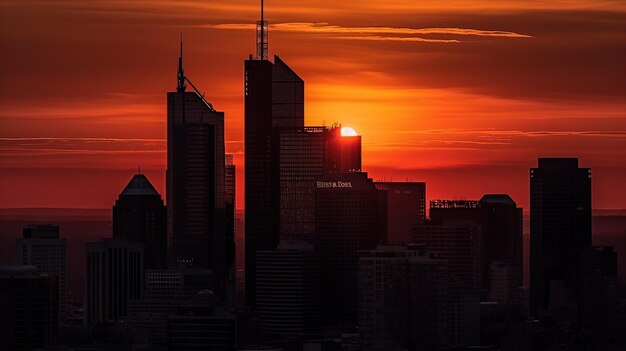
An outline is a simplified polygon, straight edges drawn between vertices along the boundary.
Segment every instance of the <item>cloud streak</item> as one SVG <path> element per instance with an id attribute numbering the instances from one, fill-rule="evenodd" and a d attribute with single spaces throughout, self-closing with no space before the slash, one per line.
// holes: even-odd
<path id="1" fill-rule="evenodd" d="M 275 32 L 308 33 L 313 34 L 323 34 L 336 35 L 331 38 L 349 40 L 395 41 L 421 42 L 438 43 L 457 43 L 462 41 L 461 38 L 474 37 L 508 38 L 521 39 L 533 38 L 532 36 L 509 31 L 501 31 L 460 28 L 415 28 L 393 27 L 352 27 L 332 25 L 325 23 L 293 22 L 295 23 L 281 23 L 270 25 L 270 31 Z M 222 30 L 253 30 L 257 27 L 253 24 L 237 23 L 231 24 L 214 24 L 204 25 L 201 27 Z M 428 36 L 448 36 L 448 38 L 428 38 Z"/>

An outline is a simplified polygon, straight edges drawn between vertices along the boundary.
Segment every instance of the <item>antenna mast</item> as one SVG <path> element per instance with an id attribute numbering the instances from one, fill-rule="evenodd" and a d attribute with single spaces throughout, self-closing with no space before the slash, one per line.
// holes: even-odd
<path id="1" fill-rule="evenodd" d="M 182 34 L 181 32 L 180 41 L 180 53 L 179 57 L 178 76 L 178 80 L 177 91 L 180 92 L 184 92 L 186 88 L 185 83 L 185 77 L 183 67 L 183 45 Z"/>
<path id="2" fill-rule="evenodd" d="M 268 22 L 264 20 L 264 0 L 261 0 L 261 20 L 256 22 L 256 58 L 259 60 L 268 60 Z"/>

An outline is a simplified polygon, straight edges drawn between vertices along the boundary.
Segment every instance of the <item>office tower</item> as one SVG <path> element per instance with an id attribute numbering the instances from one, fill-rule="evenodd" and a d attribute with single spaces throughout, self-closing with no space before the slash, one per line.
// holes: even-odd
<path id="1" fill-rule="evenodd" d="M 618 308 L 617 254 L 611 246 L 594 246 L 586 249 L 582 252 L 580 266 L 581 271 L 580 280 L 580 298 L 579 307 L 580 323 L 584 331 L 597 335 L 609 335 L 614 331 Z"/>
<path id="2" fill-rule="evenodd" d="M 329 131 L 328 139 L 329 161 L 329 167 L 332 172 L 359 172 L 362 170 L 361 159 L 361 136 L 357 135 L 353 129 L 334 125 Z M 349 132 L 345 132 L 346 128 Z"/>
<path id="3" fill-rule="evenodd" d="M 277 247 L 280 233 L 279 209 L 278 138 L 276 128 L 300 128 L 304 126 L 304 81 L 283 61 L 276 55 L 273 62 L 268 60 L 267 41 L 267 23 L 261 15 L 261 21 L 257 25 L 257 54 L 244 62 L 245 85 L 244 89 L 245 149 L 245 197 L 246 219 L 245 249 L 246 301 L 248 306 L 254 308 L 255 286 L 256 252 L 262 250 L 270 250 Z"/>
<path id="4" fill-rule="evenodd" d="M 327 137 L 330 130 L 324 127 L 304 127 L 302 128 L 286 128 L 279 130 L 279 172 L 280 182 L 279 186 L 280 218 L 280 240 L 313 240 L 315 225 L 314 192 L 315 179 L 327 172 Z"/>
<path id="5" fill-rule="evenodd" d="M 184 73 L 182 65 L 182 42 L 179 61 L 178 84 L 177 92 L 168 92 L 168 151 L 167 186 L 168 234 L 172 239 L 174 262 L 190 266 L 210 269 L 214 272 L 212 279 L 216 289 L 222 286 L 226 268 L 225 176 L 224 113 L 215 110 Z M 187 91 L 186 82 L 192 87 L 191 91 Z"/>
<path id="6" fill-rule="evenodd" d="M 236 293 L 236 216 L 236 167 L 233 160 L 234 154 L 226 154 L 225 157 L 225 242 L 225 271 L 226 279 L 224 280 L 225 288 L 225 294 L 230 301 L 234 301 Z"/>
<path id="7" fill-rule="evenodd" d="M 364 350 L 375 345 L 391 345 L 408 350 L 444 350 L 448 343 L 448 329 L 447 324 L 448 312 L 448 278 L 447 261 L 438 258 L 433 254 L 416 245 L 408 246 L 380 246 L 373 250 L 359 252 L 359 330 Z"/>
<path id="8" fill-rule="evenodd" d="M 322 288 L 320 284 L 319 260 L 313 250 L 313 245 L 305 241 L 295 240 L 281 240 L 277 249 L 257 252 L 257 286 L 256 309 L 259 319 L 260 330 L 267 335 L 288 339 L 301 339 L 305 337 L 310 338 L 320 334 L 320 309 L 321 305 L 320 292 Z"/>
<path id="9" fill-rule="evenodd" d="M 237 319 L 234 312 L 216 304 L 215 297 L 210 290 L 202 290 L 187 300 L 176 305 L 176 313 L 168 316 L 167 324 L 168 350 L 173 351 L 205 350 L 232 351 L 237 350 Z"/>
<path id="10" fill-rule="evenodd" d="M 375 182 L 376 188 L 387 191 L 388 240 L 388 244 L 405 244 L 411 242 L 412 228 L 416 225 L 423 223 L 425 219 L 425 214 L 426 184 L 422 182 Z"/>
<path id="11" fill-rule="evenodd" d="M 430 204 L 430 217 L 434 220 L 468 220 L 474 222 L 482 228 L 482 243 L 480 259 L 480 276 L 481 300 L 496 302 L 505 306 L 520 306 L 519 290 L 522 285 L 523 272 L 522 261 L 523 216 L 522 209 L 517 207 L 516 203 L 507 194 L 486 194 L 479 201 L 467 200 L 432 200 Z M 506 294 L 501 290 L 506 288 Z M 497 301 L 492 297 L 497 295 Z"/>
<path id="12" fill-rule="evenodd" d="M 0 337 L 3 350 L 11 351 L 32 350 L 40 348 L 52 342 L 57 332 L 58 324 L 57 276 L 40 274 L 35 266 L 18 265 L 16 266 L 0 266 Z"/>
<path id="13" fill-rule="evenodd" d="M 519 289 L 523 284 L 522 250 L 523 230 L 523 212 L 507 194 L 486 194 L 479 201 L 482 219 L 479 223 L 482 227 L 481 290 L 488 292 L 489 300 L 497 302 L 501 305 L 520 305 Z"/>
<path id="14" fill-rule="evenodd" d="M 113 238 L 126 240 L 131 242 L 144 244 L 144 268 L 151 269 L 164 268 L 167 263 L 167 211 L 160 194 L 156 190 L 144 174 L 137 173 L 130 181 L 120 194 L 113 208 Z"/>
<path id="15" fill-rule="evenodd" d="M 481 229 L 475 222 L 464 220 L 448 220 L 444 221 L 427 221 L 423 224 L 415 227 L 413 233 L 413 243 L 423 244 L 440 258 L 447 260 L 449 273 L 449 288 L 448 292 L 449 304 L 449 313 L 448 318 L 451 345 L 460 346 L 468 346 L 477 345 L 479 341 L 480 313 L 479 277 L 480 265 Z"/>
<path id="16" fill-rule="evenodd" d="M 591 246 L 591 172 L 589 168 L 578 168 L 578 158 L 538 158 L 538 168 L 530 169 L 530 237 L 531 313 L 537 314 L 541 310 L 545 310 L 548 306 L 551 285 L 563 285 L 567 291 L 565 294 L 572 297 L 561 301 L 566 304 L 576 304 L 580 254 Z"/>
<path id="17" fill-rule="evenodd" d="M 56 293 L 58 296 L 58 315 L 60 324 L 64 324 L 67 317 L 67 288 L 66 265 L 66 240 L 61 238 L 59 234 L 59 227 L 52 225 L 34 225 L 23 228 L 23 237 L 16 240 L 16 263 L 22 265 L 29 265 L 36 266 L 39 273 L 54 277 L 58 280 L 58 290 Z"/>
<path id="18" fill-rule="evenodd" d="M 320 257 L 321 266 L 322 306 L 322 324 L 349 328 L 357 324 L 358 316 L 358 251 L 375 249 L 376 245 L 386 241 L 386 191 L 377 190 L 372 180 L 368 178 L 366 173 L 336 173 L 323 176 L 316 181 L 315 198 L 316 223 L 315 242 L 315 249 Z"/>
<path id="19" fill-rule="evenodd" d="M 96 242 L 86 243 L 86 316 L 85 321 L 88 326 L 101 322 L 116 321 L 127 314 L 129 299 L 140 299 L 143 282 L 143 245 L 139 243 L 131 243 L 124 240 L 107 238 Z"/>

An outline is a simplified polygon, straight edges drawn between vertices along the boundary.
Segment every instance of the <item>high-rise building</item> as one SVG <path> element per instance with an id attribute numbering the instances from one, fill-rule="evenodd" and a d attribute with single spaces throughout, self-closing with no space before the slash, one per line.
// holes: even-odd
<path id="1" fill-rule="evenodd" d="M 184 73 L 182 65 L 182 41 L 179 61 L 178 83 L 177 92 L 168 92 L 168 150 L 167 183 L 168 234 L 171 238 L 173 249 L 173 259 L 177 264 L 210 269 L 214 272 L 212 279 L 216 289 L 222 285 L 226 268 L 225 174 L 224 113 L 216 110 L 195 87 Z M 188 82 L 193 91 L 186 91 Z"/>
<path id="2" fill-rule="evenodd" d="M 583 251 L 591 247 L 591 172 L 589 168 L 578 168 L 578 158 L 538 158 L 538 168 L 530 169 L 530 243 L 531 314 L 547 309 L 552 286 L 563 286 L 567 291 L 565 304 L 577 304 L 576 294 L 578 290 L 580 257 Z"/>
<path id="3" fill-rule="evenodd" d="M 167 264 L 167 211 L 160 194 L 156 190 L 144 174 L 137 173 L 130 181 L 120 194 L 113 208 L 113 238 L 126 240 L 131 242 L 144 244 L 144 268 L 149 269 L 165 268 Z"/>
<path id="4" fill-rule="evenodd" d="M 226 290 L 228 295 L 234 300 L 235 291 L 236 269 L 236 219 L 236 167 L 233 160 L 233 154 L 226 154 L 225 163 L 225 233 L 226 273 L 228 276 L 227 283 L 228 285 Z"/>
<path id="5" fill-rule="evenodd" d="M 35 266 L 17 265 L 19 266 L 0 266 L 0 338 L 3 350 L 12 351 L 32 350 L 39 349 L 54 341 L 58 327 L 58 313 L 57 286 L 58 276 L 40 274 Z"/>
<path id="6" fill-rule="evenodd" d="M 378 189 L 387 191 L 388 240 L 388 244 L 403 244 L 410 243 L 412 238 L 412 228 L 425 220 L 426 184 L 422 182 L 376 182 L 375 184 Z"/>
<path id="7" fill-rule="evenodd" d="M 279 131 L 279 173 L 280 181 L 279 185 L 280 219 L 280 240 L 313 240 L 315 225 L 314 190 L 315 179 L 327 172 L 327 146 L 326 141 L 329 129 L 322 127 L 305 127 L 301 128 L 284 128 Z"/>
<path id="8" fill-rule="evenodd" d="M 408 246 L 380 246 L 373 250 L 360 252 L 359 269 L 359 330 L 364 350 L 376 345 L 394 345 L 405 350 L 444 350 L 448 343 L 448 278 L 447 261 L 438 258 L 433 254 L 416 245 Z"/>
<path id="9" fill-rule="evenodd" d="M 143 284 L 143 245 L 139 243 L 131 243 L 124 240 L 107 238 L 96 242 L 86 243 L 86 312 L 85 321 L 88 326 L 102 322 L 116 321 L 128 313 L 128 300 L 140 298 Z"/>
<path id="10" fill-rule="evenodd" d="M 432 220 L 415 227 L 413 233 L 413 242 L 425 245 L 427 249 L 435 253 L 439 258 L 447 260 L 449 275 L 448 299 L 449 303 L 448 318 L 450 344 L 454 346 L 469 346 L 478 345 L 480 336 L 480 299 L 479 288 L 480 254 L 482 229 L 475 222 L 464 220 L 456 220 L 436 221 Z"/>
<path id="11" fill-rule="evenodd" d="M 517 207 L 516 203 L 507 194 L 486 194 L 479 201 L 469 200 L 432 200 L 430 204 L 430 217 L 434 220 L 469 220 L 482 228 L 482 243 L 480 259 L 480 270 L 479 275 L 482 301 L 498 302 L 502 306 L 520 306 L 519 290 L 522 285 L 522 250 L 523 220 L 522 209 Z M 497 295 L 497 301 L 493 300 Z"/>
<path id="12" fill-rule="evenodd" d="M 245 249 L 246 299 L 247 306 L 254 307 L 256 276 L 256 252 L 262 250 L 270 250 L 277 247 L 280 233 L 279 174 L 278 139 L 277 128 L 300 128 L 304 126 L 304 82 L 285 62 L 275 55 L 273 63 L 268 59 L 267 42 L 267 22 L 262 17 L 261 21 L 257 23 L 257 57 L 251 57 L 244 62 L 245 138 L 245 197 L 246 219 Z"/>
<path id="13" fill-rule="evenodd" d="M 39 273 L 53 277 L 58 280 L 58 308 L 59 324 L 65 324 L 68 309 L 67 300 L 66 253 L 66 239 L 60 238 L 59 231 L 59 227 L 52 225 L 34 225 L 23 228 L 23 237 L 16 240 L 16 263 L 22 265 L 32 265 L 37 267 Z"/>
<path id="14" fill-rule="evenodd" d="M 306 337 L 311 338 L 320 335 L 320 312 L 321 302 L 320 293 L 322 288 L 320 284 L 319 260 L 313 250 L 313 245 L 305 241 L 295 240 L 281 240 L 277 249 L 257 252 L 257 288 L 256 307 L 261 331 L 267 335 L 288 339 L 301 339 Z"/>
<path id="15" fill-rule="evenodd" d="M 329 153 L 328 154 L 329 169 L 333 172 L 359 172 L 362 170 L 361 147 L 361 136 L 356 134 L 356 133 L 352 128 L 338 126 L 334 125 L 329 131 L 327 139 Z M 350 130 L 350 134 L 343 131 L 347 129 Z"/>
<path id="16" fill-rule="evenodd" d="M 322 320 L 325 325 L 350 328 L 358 323 L 358 251 L 375 249 L 378 244 L 386 241 L 387 228 L 386 217 L 386 192 L 376 188 L 372 180 L 368 178 L 366 173 L 335 173 L 326 175 L 316 179 L 315 200 L 316 223 L 315 240 L 315 249 L 319 255 L 321 264 L 322 308 Z"/>

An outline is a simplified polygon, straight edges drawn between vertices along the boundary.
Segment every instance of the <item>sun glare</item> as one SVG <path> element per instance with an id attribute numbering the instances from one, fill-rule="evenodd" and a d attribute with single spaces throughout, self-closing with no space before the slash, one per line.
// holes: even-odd
<path id="1" fill-rule="evenodd" d="M 357 133 L 353 128 L 349 127 L 342 127 L 341 130 L 341 136 L 357 136 Z"/>

